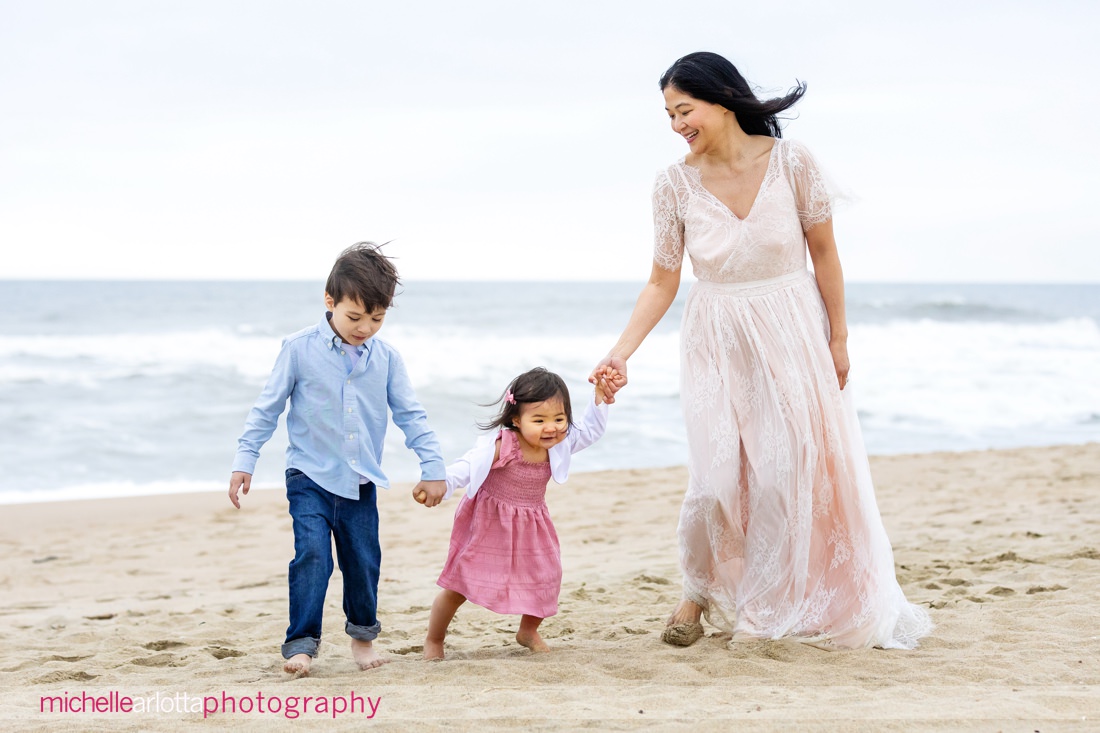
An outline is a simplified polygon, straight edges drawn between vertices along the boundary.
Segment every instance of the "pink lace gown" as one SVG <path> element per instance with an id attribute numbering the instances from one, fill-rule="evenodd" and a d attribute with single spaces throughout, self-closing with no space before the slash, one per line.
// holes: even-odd
<path id="1" fill-rule="evenodd" d="M 448 556 L 437 585 L 461 594 L 474 603 L 501 614 L 523 614 L 544 618 L 557 614 L 562 574 L 559 542 L 545 502 L 546 487 L 551 477 L 551 464 L 524 462 L 515 432 L 506 429 L 501 431 L 499 456 L 473 499 L 463 497 L 455 512 Z"/>
<path id="2" fill-rule="evenodd" d="M 895 577 L 893 554 L 875 500 L 867 458 L 849 388 L 840 391 L 828 345 L 829 324 L 817 284 L 808 269 L 804 231 L 831 218 L 831 202 L 824 179 L 808 150 L 796 142 L 776 140 L 758 196 L 743 221 L 704 187 L 698 170 L 680 161 L 658 174 L 654 191 L 655 263 L 668 270 L 678 269 L 686 250 L 697 278 L 685 303 L 681 334 L 681 394 L 690 454 L 690 477 L 677 528 L 685 596 L 704 607 L 707 621 L 742 638 L 794 638 L 828 648 L 911 648 L 933 628 L 926 610 L 907 601 Z"/>

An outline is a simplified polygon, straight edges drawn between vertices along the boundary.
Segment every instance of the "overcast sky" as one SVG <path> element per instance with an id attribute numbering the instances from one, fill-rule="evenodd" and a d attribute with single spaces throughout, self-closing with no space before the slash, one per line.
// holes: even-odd
<path id="1" fill-rule="evenodd" d="M 387 240 L 405 279 L 644 279 L 649 272 L 652 235 L 650 193 L 654 173 L 687 151 L 668 126 L 656 80 L 677 57 L 699 49 L 723 53 L 766 93 L 782 93 L 800 79 L 810 88 L 784 135 L 804 141 L 858 202 L 838 211 L 835 222 L 846 275 L 853 281 L 1100 281 L 1098 92 L 1100 4 L 1091 0 L 910 2 L 715 1 L 386 2 L 254 0 L 0 0 L 0 278 L 323 279 L 339 249 L 360 239 Z"/>

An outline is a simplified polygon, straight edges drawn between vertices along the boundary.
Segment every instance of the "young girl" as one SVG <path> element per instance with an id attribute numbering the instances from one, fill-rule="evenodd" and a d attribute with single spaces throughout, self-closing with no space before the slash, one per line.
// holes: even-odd
<path id="1" fill-rule="evenodd" d="M 544 499 L 549 478 L 563 484 L 568 476 L 571 454 L 586 448 L 602 436 L 608 418 L 604 395 L 626 382 L 616 370 L 607 367 L 596 381 L 596 390 L 579 425 L 574 425 L 568 390 L 561 377 L 539 367 L 514 378 L 502 398 L 499 416 L 481 427 L 498 431 L 483 437 L 473 449 L 446 469 L 447 498 L 459 487 L 466 490 L 455 513 L 448 556 L 437 584 L 443 588 L 432 605 L 424 652 L 426 660 L 444 659 L 444 640 L 450 621 L 466 599 L 500 614 L 522 614 L 516 641 L 535 652 L 549 651 L 537 630 L 542 620 L 557 613 L 562 572 L 558 539 Z"/>

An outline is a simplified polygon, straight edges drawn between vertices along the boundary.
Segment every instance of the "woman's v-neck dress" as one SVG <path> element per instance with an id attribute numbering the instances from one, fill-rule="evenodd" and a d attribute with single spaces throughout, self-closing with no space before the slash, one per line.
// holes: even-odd
<path id="1" fill-rule="evenodd" d="M 707 620 L 739 637 L 792 638 L 827 647 L 912 648 L 932 627 L 926 610 L 907 601 L 896 579 L 892 551 L 878 509 L 850 388 L 840 391 L 829 347 L 829 324 L 817 284 L 807 265 L 805 231 L 833 217 L 825 181 L 810 153 L 798 143 L 776 139 L 760 190 L 743 220 L 704 187 L 699 171 L 681 161 L 658 174 L 654 194 L 655 262 L 666 269 L 677 270 L 686 251 L 697 279 L 686 301 L 681 330 L 681 396 L 690 453 L 690 476 L 678 527 L 685 596 L 705 607 Z"/>

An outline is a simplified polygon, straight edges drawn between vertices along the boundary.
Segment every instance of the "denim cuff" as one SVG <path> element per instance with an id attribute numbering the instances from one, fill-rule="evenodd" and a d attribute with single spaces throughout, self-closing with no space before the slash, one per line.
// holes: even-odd
<path id="1" fill-rule="evenodd" d="M 345 625 L 345 632 L 354 639 L 365 641 L 372 641 L 379 635 L 381 627 L 379 622 L 369 626 L 364 626 L 353 624 L 349 620 Z"/>
<path id="2" fill-rule="evenodd" d="M 281 651 L 282 655 L 286 660 L 298 654 L 306 654 L 312 658 L 317 656 L 320 638 L 303 637 L 288 641 L 281 646 Z"/>

